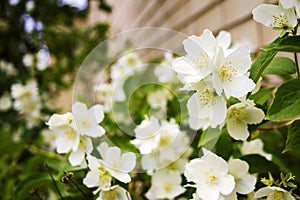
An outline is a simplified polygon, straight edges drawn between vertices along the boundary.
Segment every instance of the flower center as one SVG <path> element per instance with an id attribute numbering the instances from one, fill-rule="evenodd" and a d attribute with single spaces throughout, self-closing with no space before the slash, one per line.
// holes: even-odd
<path id="1" fill-rule="evenodd" d="M 202 51 L 198 57 L 194 58 L 194 62 L 196 65 L 198 69 L 202 70 L 208 68 L 209 64 L 209 59 L 207 54 L 203 52 Z"/>
<path id="2" fill-rule="evenodd" d="M 99 169 L 99 178 L 101 185 L 105 185 L 110 184 L 111 180 L 111 177 L 109 173 L 101 166 L 97 169 Z"/>
<path id="3" fill-rule="evenodd" d="M 234 77 L 237 73 L 237 70 L 233 67 L 231 62 L 228 62 L 223 65 L 222 66 L 219 70 L 219 75 L 221 79 L 223 82 L 226 81 L 232 81 L 233 75 Z"/>
<path id="4" fill-rule="evenodd" d="M 170 192 L 172 188 L 171 184 L 170 183 L 166 183 L 164 186 L 164 190 L 167 192 Z"/>
<path id="5" fill-rule="evenodd" d="M 69 128 L 65 130 L 64 133 L 67 138 L 67 139 L 72 140 L 74 140 L 75 139 L 77 134 L 76 133 L 72 128 Z"/>
<path id="6" fill-rule="evenodd" d="M 273 27 L 278 28 L 287 28 L 289 27 L 287 17 L 285 15 L 281 14 L 279 15 L 274 15 L 272 16 L 274 20 L 274 22 L 272 24 Z"/>
<path id="7" fill-rule="evenodd" d="M 213 173 L 209 172 L 206 174 L 206 179 L 207 183 L 214 184 L 216 184 L 218 180 L 217 179 L 217 175 L 216 177 Z"/>
<path id="8" fill-rule="evenodd" d="M 272 191 L 274 192 L 270 193 L 269 197 L 271 197 L 268 199 L 273 200 L 280 200 L 285 199 L 283 193 L 278 191 Z"/>
<path id="9" fill-rule="evenodd" d="M 215 98 L 214 98 L 216 95 L 217 94 L 213 91 L 208 90 L 210 89 L 206 89 L 204 92 L 199 95 L 200 100 L 205 106 L 209 107 L 214 104 L 215 104 Z"/>
<path id="10" fill-rule="evenodd" d="M 233 108 L 232 111 L 231 116 L 232 114 L 233 120 L 237 123 L 243 121 L 246 117 L 246 113 L 244 109 L 240 108 Z"/>
<path id="11" fill-rule="evenodd" d="M 160 145 L 161 147 L 165 147 L 169 145 L 171 141 L 171 138 L 167 136 L 162 136 L 160 139 Z"/>

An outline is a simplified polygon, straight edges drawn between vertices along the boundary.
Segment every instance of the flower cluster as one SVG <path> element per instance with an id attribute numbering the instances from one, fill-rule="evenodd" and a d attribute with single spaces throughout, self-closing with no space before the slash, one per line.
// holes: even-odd
<path id="1" fill-rule="evenodd" d="M 206 200 L 237 199 L 237 193 L 242 194 L 247 194 L 253 191 L 255 187 L 256 181 L 256 177 L 248 173 L 249 166 L 246 162 L 239 159 L 231 159 L 228 163 L 220 157 L 213 153 L 203 148 L 203 156 L 192 160 L 187 164 L 185 168 L 184 175 L 187 179 L 187 181 L 195 183 L 192 185 L 187 185 L 196 188 L 196 192 L 193 199 L 196 200 L 201 199 Z"/>
<path id="2" fill-rule="evenodd" d="M 201 36 L 191 36 L 183 42 L 184 47 L 187 55 L 173 60 L 173 69 L 178 73 L 178 77 L 184 85 L 183 89 L 196 91 L 187 102 L 187 106 L 189 114 L 189 123 L 191 128 L 196 129 L 207 129 L 210 125 L 213 129 L 218 126 L 222 127 L 226 123 L 229 134 L 234 138 L 238 140 L 246 140 L 249 135 L 247 128 L 247 124 L 255 124 L 260 122 L 264 119 L 264 114 L 262 110 L 255 108 L 255 104 L 249 100 L 245 100 L 245 96 L 255 88 L 255 83 L 249 77 L 248 71 L 251 64 L 250 51 L 244 47 L 230 48 L 231 38 L 229 33 L 223 31 L 215 38 L 210 30 L 205 29 Z M 230 97 L 240 99 L 241 103 L 233 105 L 227 109 L 227 102 Z"/>
<path id="3" fill-rule="evenodd" d="M 147 199 L 161 199 L 165 198 L 172 199 L 184 192 L 185 190 L 181 185 L 181 174 L 183 173 L 185 164 L 188 162 L 188 158 L 191 152 L 191 148 L 189 146 L 189 139 L 185 133 L 180 130 L 178 124 L 176 124 L 174 120 L 166 121 L 160 121 L 152 115 L 149 119 L 148 117 L 140 124 L 134 130 L 136 138 L 130 142 L 137 147 L 142 155 L 141 162 L 142 168 L 148 172 L 152 177 L 151 181 L 152 185 L 146 194 Z"/>
<path id="4" fill-rule="evenodd" d="M 127 153 L 121 154 L 121 150 L 117 147 L 109 147 L 106 142 L 102 142 L 97 148 L 98 152 L 101 156 L 101 160 L 92 154 L 93 148 L 92 138 L 97 138 L 104 135 L 105 131 L 99 124 L 104 118 L 104 113 L 102 105 L 95 105 L 88 109 L 84 103 L 79 102 L 75 102 L 72 107 L 72 113 L 68 112 L 64 114 L 55 114 L 51 116 L 47 124 L 51 130 L 55 133 L 55 139 L 54 146 L 56 146 L 56 150 L 58 154 L 69 153 L 68 159 L 71 165 L 75 166 L 77 165 L 86 166 L 86 159 L 89 171 L 83 181 L 86 186 L 92 188 L 97 187 L 94 193 L 100 192 L 98 199 L 104 199 L 108 196 L 117 196 L 113 199 L 118 199 L 119 195 L 123 196 L 126 195 L 126 190 L 117 185 L 111 186 L 112 178 L 115 178 L 120 181 L 126 183 L 130 182 L 131 179 L 128 173 L 134 169 L 136 157 L 133 153 Z"/>

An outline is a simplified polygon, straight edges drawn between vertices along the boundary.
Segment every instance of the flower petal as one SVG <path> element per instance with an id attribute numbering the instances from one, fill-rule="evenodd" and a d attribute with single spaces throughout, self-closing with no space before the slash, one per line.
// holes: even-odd
<path id="1" fill-rule="evenodd" d="M 68 159 L 72 166 L 80 165 L 84 159 L 85 154 L 85 150 L 83 149 L 77 149 L 77 151 L 72 151 L 69 156 Z"/>
<path id="2" fill-rule="evenodd" d="M 225 82 L 223 83 L 225 95 L 228 97 L 233 96 L 231 97 L 239 98 L 244 96 L 255 88 L 255 84 L 252 79 L 249 78 L 245 75 L 236 75 L 232 80 L 232 81 Z"/>
<path id="3" fill-rule="evenodd" d="M 128 153 L 124 153 L 121 157 L 120 161 L 121 165 L 121 170 L 125 171 L 126 172 L 132 171 L 135 167 L 136 163 L 136 158 L 135 154 L 134 154 L 130 152 Z"/>
<path id="4" fill-rule="evenodd" d="M 100 123 L 104 118 L 104 115 L 103 106 L 99 105 L 95 105 L 93 106 L 89 109 L 88 114 L 92 116 L 95 116 L 96 120 L 96 123 Z"/>
<path id="5" fill-rule="evenodd" d="M 254 107 L 248 107 L 246 108 L 246 112 L 247 114 L 246 119 L 245 119 L 248 124 L 255 124 L 259 123 L 263 120 L 265 115 L 264 113 L 261 109 Z"/>
<path id="6" fill-rule="evenodd" d="M 230 136 L 236 140 L 240 140 L 244 141 L 248 138 L 249 134 L 248 127 L 246 123 L 245 122 L 241 122 L 235 123 L 236 122 L 229 120 L 231 121 L 227 121 L 227 129 Z"/>

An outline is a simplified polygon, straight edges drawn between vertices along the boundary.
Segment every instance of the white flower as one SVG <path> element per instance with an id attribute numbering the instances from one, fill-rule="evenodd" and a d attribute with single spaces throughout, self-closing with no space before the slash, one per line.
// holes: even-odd
<path id="1" fill-rule="evenodd" d="M 12 76 L 16 75 L 17 73 L 16 69 L 14 67 L 13 63 L 10 63 L 3 60 L 0 60 L 0 69 L 6 73 L 7 75 Z"/>
<path id="2" fill-rule="evenodd" d="M 218 200 L 221 195 L 228 195 L 234 190 L 235 184 L 234 177 L 229 174 L 228 165 L 225 160 L 211 152 L 205 149 L 202 149 L 204 154 L 201 158 L 197 158 L 192 160 L 186 165 L 184 175 L 187 179 L 187 181 L 196 183 L 193 187 L 196 187 L 196 192 L 199 197 L 205 200 Z"/>
<path id="3" fill-rule="evenodd" d="M 159 132 L 160 128 L 160 125 L 158 119 L 152 116 L 151 115 L 150 120 L 148 117 L 144 120 L 134 129 L 136 139 L 132 140 L 131 143 L 135 145 L 140 151 L 141 154 L 148 154 L 158 147 L 160 138 Z"/>
<path id="4" fill-rule="evenodd" d="M 88 154 L 92 153 L 93 147 L 91 138 L 82 136 L 81 138 L 80 136 L 80 141 L 78 145 L 76 150 L 71 152 L 68 158 L 69 161 L 72 166 L 74 166 L 82 164 L 84 161 L 85 163 L 85 155 Z"/>
<path id="5" fill-rule="evenodd" d="M 255 198 L 267 197 L 267 199 L 286 200 L 295 200 L 295 198 L 287 191 L 279 187 L 274 187 L 276 186 L 271 187 L 270 186 L 259 189 L 255 194 L 254 197 Z"/>
<path id="6" fill-rule="evenodd" d="M 232 53 L 226 57 L 225 57 L 223 48 L 218 48 L 215 60 L 215 66 L 212 75 L 213 85 L 216 90 L 217 94 L 221 95 L 224 90 L 224 92 L 227 98 L 231 97 L 230 96 L 238 98 L 244 96 L 255 88 L 255 84 L 248 76 L 247 72 L 251 65 L 250 50 L 244 47 L 239 47 Z"/>
<path id="7" fill-rule="evenodd" d="M 252 12 L 254 20 L 268 27 L 271 27 L 275 29 L 281 29 L 279 30 L 286 29 L 291 29 L 296 26 L 297 22 L 297 17 L 294 10 L 292 9 L 285 9 L 280 5 L 264 4 L 262 4 L 254 8 Z"/>
<path id="8" fill-rule="evenodd" d="M 11 100 L 10 95 L 6 93 L 6 94 L 3 95 L 0 99 L 0 109 L 1 111 L 5 111 L 11 108 L 12 103 Z"/>
<path id="9" fill-rule="evenodd" d="M 298 0 L 279 0 L 279 3 L 283 8 L 288 9 L 295 8 L 297 15 L 298 19 L 300 16 L 300 1 Z"/>
<path id="10" fill-rule="evenodd" d="M 154 173 L 151 179 L 151 186 L 149 190 L 147 191 L 146 196 L 149 200 L 156 199 L 173 199 L 177 196 L 185 192 L 185 187 L 184 189 L 181 185 L 181 178 L 180 173 L 170 170 L 161 170 Z"/>
<path id="11" fill-rule="evenodd" d="M 254 154 L 258 154 L 264 157 L 268 160 L 271 160 L 272 158 L 272 154 L 270 154 L 266 153 L 263 149 L 263 143 L 261 139 L 257 138 L 249 142 L 245 141 L 243 143 L 241 147 L 241 153 L 244 155 Z"/>
<path id="12" fill-rule="evenodd" d="M 123 188 L 118 185 L 115 185 L 109 188 L 105 188 L 101 190 L 99 196 L 96 200 L 131 200 L 130 194 Z"/>
<path id="13" fill-rule="evenodd" d="M 103 107 L 100 105 L 95 105 L 88 109 L 87 108 L 85 104 L 80 102 L 75 102 L 72 107 L 72 111 L 74 118 L 73 123 L 74 121 L 74 126 L 80 135 L 86 135 L 92 137 L 100 137 L 105 134 L 105 130 L 99 125 L 98 124 L 103 120 L 104 116 Z"/>
<path id="14" fill-rule="evenodd" d="M 228 162 L 229 168 L 229 173 L 234 176 L 235 182 L 235 187 L 234 191 L 240 194 L 247 194 L 251 192 L 255 189 L 256 179 L 256 177 L 248 173 L 249 167 L 248 163 L 239 159 L 233 159 Z"/>
<path id="15" fill-rule="evenodd" d="M 250 135 L 248 129 L 248 125 L 246 124 L 256 124 L 261 122 L 265 116 L 263 111 L 260 109 L 255 107 L 255 105 L 252 101 L 248 100 L 243 102 L 235 104 L 229 107 L 227 114 L 226 121 L 227 125 L 227 129 L 230 136 L 237 140 L 241 140 L 245 141 L 248 137 Z"/>
<path id="16" fill-rule="evenodd" d="M 64 128 L 66 128 L 70 126 L 73 120 L 73 116 L 72 113 L 68 112 L 64 114 L 53 114 L 46 123 L 49 127 L 49 129 L 58 131 Z"/>
<path id="17" fill-rule="evenodd" d="M 47 129 L 43 129 L 41 132 L 42 135 L 44 140 L 45 144 L 49 145 L 49 149 L 51 150 L 55 150 L 56 146 L 55 140 L 56 142 L 57 133 L 55 131 Z"/>
<path id="18" fill-rule="evenodd" d="M 90 188 L 94 187 L 98 187 L 98 188 L 95 192 L 95 193 L 102 189 L 109 188 L 111 185 L 112 177 L 109 172 L 105 169 L 101 161 L 95 157 L 88 155 L 87 158 L 88 163 L 88 167 L 90 170 L 87 174 L 85 178 L 83 180 L 83 184 Z"/>
<path id="19" fill-rule="evenodd" d="M 142 60 L 139 58 L 138 54 L 134 52 L 129 52 L 131 53 L 128 53 L 119 58 L 117 62 L 120 66 L 125 67 L 131 71 L 133 72 L 136 71 L 140 70 L 143 64 Z M 123 76 L 125 75 L 123 74 L 119 74 Z M 128 72 L 127 70 L 126 72 Z M 112 77 L 113 79 L 113 76 Z"/>
<path id="20" fill-rule="evenodd" d="M 99 161 L 104 165 L 106 170 L 115 178 L 122 182 L 127 183 L 131 182 L 131 178 L 128 173 L 134 169 L 136 164 L 136 157 L 133 153 L 129 152 L 121 154 L 121 152 L 120 148 L 116 147 L 109 147 L 107 143 L 103 142 L 98 148 L 99 153 L 100 152 L 102 158 L 103 159 Z"/>
<path id="21" fill-rule="evenodd" d="M 190 119 L 189 120 L 189 124 L 191 128 L 197 130 L 201 128 L 206 129 L 209 125 L 214 128 L 223 123 L 225 119 L 226 115 L 226 102 L 222 96 L 217 95 L 216 91 L 212 87 L 210 81 L 206 81 L 203 87 L 199 87 L 198 91 L 194 94 L 191 97 L 188 101 L 187 104 L 188 111 Z"/>
<path id="22" fill-rule="evenodd" d="M 32 67 L 34 63 L 34 55 L 32 54 L 26 54 L 24 55 L 22 60 L 24 65 L 27 67 Z"/>
<path id="23" fill-rule="evenodd" d="M 57 149 L 55 150 L 60 154 L 67 153 L 72 150 L 72 151 L 76 151 L 80 142 L 80 136 L 76 130 L 70 125 L 71 126 L 67 126 L 59 130 L 57 130 L 56 145 Z"/>

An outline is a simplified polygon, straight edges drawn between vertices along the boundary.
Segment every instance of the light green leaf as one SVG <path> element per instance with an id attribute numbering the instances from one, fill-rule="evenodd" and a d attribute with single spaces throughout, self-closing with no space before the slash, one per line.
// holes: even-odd
<path id="1" fill-rule="evenodd" d="M 261 105 L 262 105 L 269 99 L 273 92 L 274 88 L 261 88 L 257 93 L 253 94 L 249 97 L 250 99 L 254 100 L 255 103 Z"/>
<path id="2" fill-rule="evenodd" d="M 203 132 L 201 135 L 201 137 L 198 144 L 198 147 L 205 147 L 209 149 L 211 149 L 217 142 L 222 131 L 217 127 L 218 128 L 212 128 L 210 127 L 204 131 Z"/>
<path id="3" fill-rule="evenodd" d="M 300 79 L 294 79 L 284 83 L 280 86 L 275 94 L 275 97 L 267 113 L 266 119 L 274 121 L 277 121 L 286 120 L 296 116 L 300 115 Z"/>
<path id="4" fill-rule="evenodd" d="M 282 153 L 284 153 L 291 150 L 296 150 L 294 149 L 300 150 L 300 120 L 295 120 L 297 121 L 294 121 L 289 129 L 287 137 L 286 146 Z"/>
<path id="5" fill-rule="evenodd" d="M 266 68 L 263 72 L 263 74 L 277 74 L 279 75 L 292 74 L 296 73 L 296 66 L 293 60 L 289 58 L 285 57 L 275 57 Z"/>

